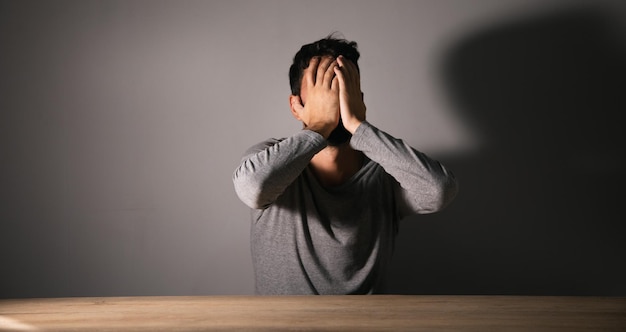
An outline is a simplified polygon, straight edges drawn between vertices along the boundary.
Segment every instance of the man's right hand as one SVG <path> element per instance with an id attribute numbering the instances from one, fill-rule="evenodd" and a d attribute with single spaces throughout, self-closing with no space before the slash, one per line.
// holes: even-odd
<path id="1" fill-rule="evenodd" d="M 339 87 L 338 80 L 333 69 L 337 66 L 337 61 L 330 57 L 315 57 L 311 59 L 308 67 L 304 72 L 301 87 L 301 96 L 291 96 L 290 100 L 292 111 L 296 117 L 304 123 L 305 129 L 311 130 L 319 133 L 326 138 L 338 125 L 340 117 L 339 106 Z"/>

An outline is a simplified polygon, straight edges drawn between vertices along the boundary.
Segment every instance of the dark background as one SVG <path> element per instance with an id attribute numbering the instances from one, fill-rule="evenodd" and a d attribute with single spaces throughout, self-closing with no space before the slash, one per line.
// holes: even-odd
<path id="1" fill-rule="evenodd" d="M 525 294 L 558 295 L 626 295 L 626 229 L 623 206 L 626 164 L 624 117 L 626 110 L 626 58 L 624 36 L 618 24 L 619 17 L 598 7 L 586 6 L 495 25 L 470 33 L 450 48 L 440 65 L 445 85 L 460 115 L 486 135 L 488 143 L 477 153 L 466 158 L 443 158 L 460 180 L 460 195 L 447 210 L 439 214 L 418 218 L 424 222 L 404 221 L 401 226 L 389 291 L 422 294 Z"/>

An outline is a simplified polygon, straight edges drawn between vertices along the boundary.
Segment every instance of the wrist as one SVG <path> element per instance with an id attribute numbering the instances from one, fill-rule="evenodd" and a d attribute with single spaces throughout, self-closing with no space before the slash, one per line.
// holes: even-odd
<path id="1" fill-rule="evenodd" d="M 354 134 L 357 129 L 362 123 L 363 121 L 356 119 L 352 119 L 354 120 L 347 121 L 343 121 L 343 125 L 347 131 L 351 133 L 352 134 Z"/>
<path id="2" fill-rule="evenodd" d="M 312 131 L 317 133 L 324 137 L 324 139 L 327 139 L 330 135 L 332 131 L 328 126 L 317 126 L 311 125 L 313 126 L 306 126 L 302 129 Z"/>

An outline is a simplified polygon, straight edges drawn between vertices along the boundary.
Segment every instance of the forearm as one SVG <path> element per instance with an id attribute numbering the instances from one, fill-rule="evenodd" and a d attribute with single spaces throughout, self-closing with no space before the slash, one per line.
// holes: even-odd
<path id="1" fill-rule="evenodd" d="M 296 134 L 279 142 L 267 146 L 252 148 L 244 157 L 240 165 L 233 173 L 233 181 L 236 193 L 243 202 L 252 208 L 259 209 L 265 208 L 274 202 L 308 165 L 312 157 L 326 146 L 326 141 L 322 135 L 309 130 L 302 130 Z"/>
<path id="2" fill-rule="evenodd" d="M 409 209 L 416 213 L 428 213 L 440 210 L 453 199 L 457 191 L 457 185 L 454 175 L 450 172 L 439 162 L 414 149 L 404 142 L 378 129 L 365 121 L 357 128 L 350 143 L 354 149 L 362 151 L 367 157 L 381 165 L 401 186 L 401 193 L 405 198 Z"/>

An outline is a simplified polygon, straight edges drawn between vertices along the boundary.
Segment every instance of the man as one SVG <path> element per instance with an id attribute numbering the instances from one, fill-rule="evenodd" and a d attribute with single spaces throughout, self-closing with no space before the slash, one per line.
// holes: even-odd
<path id="1" fill-rule="evenodd" d="M 391 256 L 399 220 L 409 215 L 439 211 L 457 194 L 455 177 L 440 164 L 367 122 L 357 62 L 359 55 L 355 42 L 328 37 L 311 44 L 304 45 L 296 55 L 290 70 L 291 95 L 289 99 L 292 115 L 303 124 L 303 129 L 289 138 L 271 139 L 254 146 L 248 150 L 233 175 L 235 189 L 240 199 L 252 209 L 251 244 L 257 294 L 371 294 L 381 291 L 384 273 Z"/>

